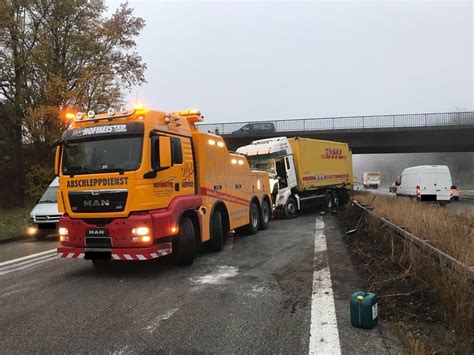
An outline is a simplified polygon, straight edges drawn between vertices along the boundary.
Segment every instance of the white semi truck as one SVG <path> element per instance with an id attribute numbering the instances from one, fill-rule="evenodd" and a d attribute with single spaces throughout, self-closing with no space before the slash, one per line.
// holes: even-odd
<path id="1" fill-rule="evenodd" d="M 246 156 L 251 166 L 256 169 L 267 171 L 270 177 L 273 205 L 276 214 L 288 217 L 294 217 L 301 209 L 314 205 L 324 205 L 326 210 L 333 210 L 337 204 L 346 201 L 348 197 L 348 190 L 352 189 L 353 182 L 352 155 L 348 145 L 344 143 L 296 137 L 294 138 L 278 137 L 254 141 L 249 145 L 238 148 L 237 152 Z"/>

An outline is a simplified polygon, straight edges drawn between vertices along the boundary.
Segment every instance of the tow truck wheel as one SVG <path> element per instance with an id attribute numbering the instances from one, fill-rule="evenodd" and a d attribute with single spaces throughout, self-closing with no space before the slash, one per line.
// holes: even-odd
<path id="1" fill-rule="evenodd" d="M 217 252 L 222 250 L 224 246 L 225 242 L 224 231 L 223 233 L 222 216 L 219 210 L 215 210 L 211 218 L 211 234 L 210 239 L 208 243 L 210 250 Z"/>
<path id="2" fill-rule="evenodd" d="M 103 268 L 111 264 L 111 260 L 95 259 L 90 260 L 92 261 L 93 265 L 97 268 Z"/>
<path id="3" fill-rule="evenodd" d="M 260 224 L 260 229 L 263 230 L 267 229 L 269 225 L 271 214 L 271 208 L 267 200 L 264 199 L 262 203 L 261 209 Z"/>
<path id="4" fill-rule="evenodd" d="M 293 218 L 297 216 L 297 210 L 298 212 L 297 203 L 294 197 L 289 197 L 284 207 L 285 217 L 289 218 Z"/>
<path id="5" fill-rule="evenodd" d="M 178 265 L 191 265 L 194 260 L 196 252 L 196 246 L 194 226 L 190 218 L 186 217 L 183 217 L 180 222 L 179 227 L 179 232 L 178 236 L 174 238 L 173 243 L 173 252 L 175 263 Z"/>
<path id="6" fill-rule="evenodd" d="M 246 234 L 253 235 L 257 233 L 260 227 L 260 213 L 257 204 L 254 202 L 252 202 L 249 209 L 249 223 L 245 228 L 245 230 Z"/>

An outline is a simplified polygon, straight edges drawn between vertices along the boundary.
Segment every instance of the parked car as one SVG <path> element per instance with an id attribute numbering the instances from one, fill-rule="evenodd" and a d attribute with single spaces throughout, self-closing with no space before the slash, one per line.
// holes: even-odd
<path id="1" fill-rule="evenodd" d="M 242 134 L 263 133 L 271 133 L 276 131 L 274 122 L 255 122 L 253 123 L 249 123 L 243 126 L 237 130 L 233 131 L 232 134 Z"/>
<path id="2" fill-rule="evenodd" d="M 53 234 L 57 234 L 57 225 L 62 214 L 58 211 L 57 200 L 57 196 L 56 196 L 59 184 L 59 178 L 55 178 L 44 193 L 30 213 L 30 222 L 28 228 L 28 234 L 39 240 L 43 239 L 49 235 Z"/>
<path id="3" fill-rule="evenodd" d="M 390 185 L 392 186 L 389 186 L 389 192 L 394 193 L 396 193 L 399 185 L 399 177 L 397 177 L 397 180 Z"/>
<path id="4" fill-rule="evenodd" d="M 416 198 L 421 201 L 430 201 L 437 202 L 441 205 L 446 205 L 451 199 L 451 188 L 452 184 L 451 175 L 448 167 L 441 165 L 426 165 L 422 166 L 417 166 L 404 169 L 398 181 L 397 196 L 406 196 Z"/>
<path id="5" fill-rule="evenodd" d="M 451 185 L 451 200 L 458 201 L 460 197 L 460 189 L 456 187 L 458 186 L 453 185 L 452 187 Z"/>

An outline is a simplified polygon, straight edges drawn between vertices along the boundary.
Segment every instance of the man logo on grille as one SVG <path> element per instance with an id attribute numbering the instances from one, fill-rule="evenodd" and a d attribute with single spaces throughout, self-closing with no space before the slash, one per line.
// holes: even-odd
<path id="1" fill-rule="evenodd" d="M 84 207 L 99 207 L 110 206 L 110 201 L 108 200 L 84 200 Z"/>

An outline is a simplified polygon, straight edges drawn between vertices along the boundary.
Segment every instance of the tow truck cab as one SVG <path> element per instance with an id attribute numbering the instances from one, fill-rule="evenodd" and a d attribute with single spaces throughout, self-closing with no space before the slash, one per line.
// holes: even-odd
<path id="1" fill-rule="evenodd" d="M 58 207 L 64 214 L 59 223 L 59 230 L 61 246 L 58 250 L 59 257 L 92 259 L 96 265 L 101 260 L 143 260 L 152 259 L 175 252 L 176 261 L 181 264 L 189 264 L 193 261 L 197 243 L 208 243 L 213 250 L 220 250 L 227 232 L 237 228 L 246 228 L 255 233 L 259 228 L 267 228 L 270 216 L 270 194 L 268 176 L 265 172 L 251 171 L 244 156 L 229 153 L 221 137 L 199 132 L 194 124 L 203 119 L 199 111 L 186 111 L 171 113 L 141 109 L 128 112 L 122 109 L 120 113 L 110 110 L 105 114 L 96 116 L 93 112 L 87 115 L 77 114 L 70 126 L 64 133 L 56 152 L 56 173 L 59 177 Z"/>

